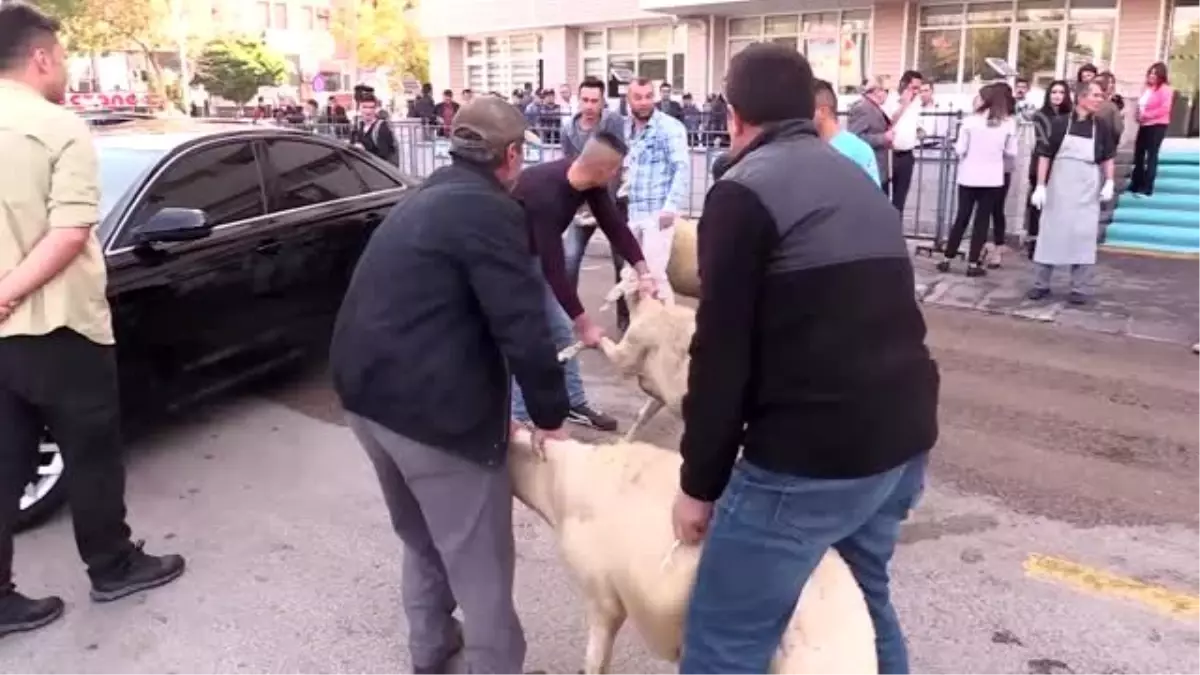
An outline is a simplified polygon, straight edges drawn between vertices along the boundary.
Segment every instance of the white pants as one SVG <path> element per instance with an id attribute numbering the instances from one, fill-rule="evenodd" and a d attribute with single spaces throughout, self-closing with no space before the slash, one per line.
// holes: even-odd
<path id="1" fill-rule="evenodd" d="M 672 250 L 675 226 L 664 229 L 660 228 L 658 216 L 654 216 L 631 219 L 628 226 L 637 239 L 642 250 L 646 264 L 658 287 L 660 298 L 669 304 L 674 303 L 674 295 L 669 280 L 667 272 Z"/>

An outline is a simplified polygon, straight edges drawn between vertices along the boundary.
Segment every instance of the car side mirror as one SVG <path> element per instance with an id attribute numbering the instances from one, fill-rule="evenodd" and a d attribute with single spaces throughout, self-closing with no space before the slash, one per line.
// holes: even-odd
<path id="1" fill-rule="evenodd" d="M 204 211 L 196 209 L 166 207 L 161 209 L 135 230 L 134 239 L 137 244 L 143 244 L 191 241 L 205 238 L 211 234 L 212 228 Z"/>

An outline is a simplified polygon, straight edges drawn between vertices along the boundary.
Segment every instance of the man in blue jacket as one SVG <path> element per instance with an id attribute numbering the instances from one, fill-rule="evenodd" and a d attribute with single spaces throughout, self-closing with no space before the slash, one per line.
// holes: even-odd
<path id="1" fill-rule="evenodd" d="M 394 528 L 404 543 L 402 594 L 410 632 L 409 647 L 415 672 L 448 673 L 448 661 L 462 649 L 469 672 L 522 672 L 526 641 L 513 605 L 514 550 L 511 488 L 507 468 L 511 374 L 521 387 L 537 445 L 549 437 L 565 438 L 561 428 L 568 411 L 568 399 L 545 313 L 543 283 L 533 266 L 525 214 L 510 192 L 522 167 L 526 123 L 518 110 L 500 98 L 480 97 L 458 111 L 451 128 L 451 165 L 441 168 L 392 210 L 368 243 L 353 276 L 336 324 L 330 356 L 334 384 L 353 430 L 376 468 Z M 451 615 L 457 605 L 464 611 L 465 635 Z"/>

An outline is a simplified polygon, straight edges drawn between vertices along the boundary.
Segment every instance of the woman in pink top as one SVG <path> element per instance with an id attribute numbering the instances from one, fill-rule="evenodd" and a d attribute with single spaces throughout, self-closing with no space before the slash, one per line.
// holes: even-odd
<path id="1" fill-rule="evenodd" d="M 1136 139 L 1134 157 L 1134 169 L 1128 191 L 1134 195 L 1142 194 L 1148 196 L 1152 195 L 1157 169 L 1159 153 L 1165 136 L 1170 119 L 1174 92 L 1168 84 L 1167 67 L 1161 62 L 1155 62 L 1147 71 L 1145 89 L 1138 101 L 1137 119 L 1140 125 Z"/>

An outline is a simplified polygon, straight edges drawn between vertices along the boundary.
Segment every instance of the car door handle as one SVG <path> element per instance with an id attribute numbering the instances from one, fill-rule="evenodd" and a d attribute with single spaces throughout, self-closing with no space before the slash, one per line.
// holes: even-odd
<path id="1" fill-rule="evenodd" d="M 258 253 L 264 255 L 274 255 L 280 252 L 282 245 L 279 241 L 273 240 L 269 240 L 259 244 L 254 250 Z"/>

